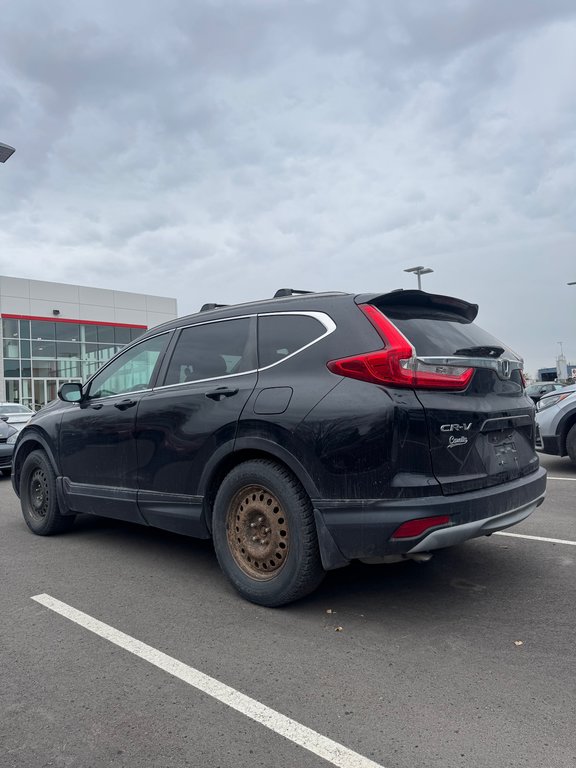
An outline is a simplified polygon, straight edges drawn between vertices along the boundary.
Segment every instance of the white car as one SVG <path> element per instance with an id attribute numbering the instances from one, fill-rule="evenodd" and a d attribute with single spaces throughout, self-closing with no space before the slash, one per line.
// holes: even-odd
<path id="1" fill-rule="evenodd" d="M 27 423 L 34 414 L 36 412 L 29 407 L 17 403 L 9 402 L 0 402 L 0 418 L 10 424 L 23 425 Z"/>
<path id="2" fill-rule="evenodd" d="M 19 432 L 28 422 L 35 412 L 26 406 L 15 403 L 4 402 L 0 404 L 0 472 L 5 475 L 10 475 L 12 464 L 12 456 L 15 442 Z"/>
<path id="3" fill-rule="evenodd" d="M 536 416 L 537 430 L 536 447 L 539 452 L 561 456 L 568 456 L 576 464 L 576 385 L 571 385 L 541 397 L 538 403 Z"/>

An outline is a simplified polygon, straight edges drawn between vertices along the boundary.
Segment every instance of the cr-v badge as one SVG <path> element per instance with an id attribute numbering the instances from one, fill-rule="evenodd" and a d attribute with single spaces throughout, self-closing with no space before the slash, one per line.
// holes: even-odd
<path id="1" fill-rule="evenodd" d="M 471 429 L 472 423 L 463 423 L 459 424 L 445 424 L 441 425 L 440 430 L 444 432 L 467 431 Z"/>

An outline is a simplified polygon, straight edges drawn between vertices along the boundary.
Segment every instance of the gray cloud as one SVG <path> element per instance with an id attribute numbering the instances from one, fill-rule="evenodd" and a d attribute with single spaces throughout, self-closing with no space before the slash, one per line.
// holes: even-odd
<path id="1" fill-rule="evenodd" d="M 426 281 L 427 289 L 459 295 L 481 303 L 481 323 L 526 355 L 529 370 L 553 362 L 559 339 L 576 362 L 576 293 L 564 283 L 576 279 L 576 85 L 576 13 L 572 2 L 445 0 L 431 4 L 425 1 L 237 0 L 101 3 L 93 6 L 21 0 L 4 10 L 0 39 L 0 139 L 17 146 L 17 153 L 0 171 L 0 273 L 175 295 L 183 313 L 208 300 L 233 301 L 268 295 L 280 285 L 357 290 L 409 286 L 412 279 L 401 270 L 415 263 L 429 263 L 436 271 Z"/>

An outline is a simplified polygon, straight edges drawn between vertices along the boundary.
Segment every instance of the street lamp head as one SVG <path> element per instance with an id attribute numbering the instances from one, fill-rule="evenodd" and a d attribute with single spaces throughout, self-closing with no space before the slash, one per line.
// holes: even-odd
<path id="1" fill-rule="evenodd" d="M 433 272 L 433 269 L 422 266 L 415 266 L 415 267 L 404 269 L 405 272 L 409 273 L 413 273 L 416 275 L 418 283 L 418 290 L 421 290 L 421 276 L 424 274 L 428 274 Z"/>
<path id="2" fill-rule="evenodd" d="M 9 159 L 14 152 L 16 152 L 14 148 L 6 144 L 0 142 L 0 162 L 4 163 L 8 159 Z"/>
<path id="3" fill-rule="evenodd" d="M 571 281 L 573 282 L 568 282 L 567 285 L 576 285 L 576 281 Z"/>

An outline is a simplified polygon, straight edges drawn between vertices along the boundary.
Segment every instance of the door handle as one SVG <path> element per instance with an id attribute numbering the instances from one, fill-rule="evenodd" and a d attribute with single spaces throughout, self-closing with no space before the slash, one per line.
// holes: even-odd
<path id="1" fill-rule="evenodd" d="M 221 387 L 210 391 L 205 393 L 206 397 L 214 400 L 219 401 L 224 397 L 230 397 L 235 395 L 239 392 L 238 388 Z"/>
<path id="2" fill-rule="evenodd" d="M 103 404 L 101 403 L 95 403 L 90 406 L 90 408 L 96 410 L 100 410 L 103 406 Z"/>
<path id="3" fill-rule="evenodd" d="M 114 407 L 115 407 L 120 410 L 125 410 L 135 405 L 136 405 L 137 401 L 128 399 L 127 399 L 114 403 Z"/>

